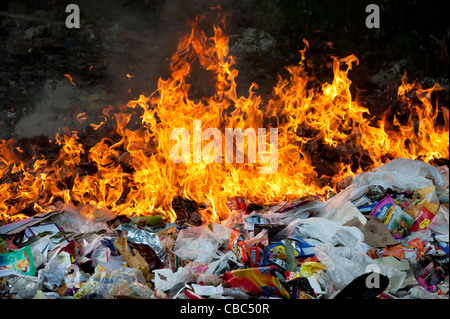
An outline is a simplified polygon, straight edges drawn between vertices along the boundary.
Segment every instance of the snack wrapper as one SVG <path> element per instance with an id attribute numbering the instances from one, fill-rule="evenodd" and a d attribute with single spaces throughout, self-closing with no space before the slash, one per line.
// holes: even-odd
<path id="1" fill-rule="evenodd" d="M 422 230 L 426 228 L 435 215 L 427 209 L 424 206 L 419 212 L 412 225 L 409 229 L 409 231 L 414 232 Z"/>
<path id="2" fill-rule="evenodd" d="M 230 211 L 234 211 L 242 209 L 244 210 L 246 214 L 249 214 L 250 212 L 247 205 L 247 199 L 243 197 L 239 196 L 235 197 L 234 197 L 228 200 L 226 203 L 227 206 Z"/>
<path id="3" fill-rule="evenodd" d="M 393 256 L 402 259 L 410 259 L 414 258 L 418 259 L 426 253 L 423 245 L 420 240 L 416 238 L 416 239 L 404 244 L 400 244 L 392 246 L 387 246 L 379 250 L 377 254 L 379 258 L 390 256 Z"/>
<path id="4" fill-rule="evenodd" d="M 275 296 L 280 297 L 284 297 L 283 289 L 274 278 L 272 272 L 275 268 L 275 266 L 267 266 L 265 267 L 260 267 L 239 269 L 226 272 L 221 276 L 222 280 L 230 287 L 237 287 L 242 289 L 249 294 L 255 296 L 266 296 L 271 297 Z"/>
<path id="5" fill-rule="evenodd" d="M 378 202 L 378 203 L 369 215 L 375 216 L 382 221 L 391 232 L 395 238 L 401 238 L 408 234 L 408 230 L 411 226 L 415 220 L 411 216 L 402 210 L 395 202 L 389 194 L 385 198 Z"/>
<path id="6" fill-rule="evenodd" d="M 324 271 L 326 269 L 326 265 L 323 264 L 319 262 L 305 262 L 301 264 L 300 271 L 293 271 L 295 272 L 287 271 L 285 272 L 286 280 L 290 280 L 294 279 L 298 277 L 309 277 L 320 271 Z"/>
<path id="7" fill-rule="evenodd" d="M 248 258 L 249 266 L 252 267 L 257 267 L 259 264 L 261 248 L 256 246 L 252 246 L 247 248 Z"/>
<path id="8" fill-rule="evenodd" d="M 26 275 L 35 276 L 35 272 L 34 261 L 32 255 L 30 246 L 23 247 L 24 248 L 4 254 L 0 254 L 0 273 L 3 271 L 12 271 L 20 273 Z"/>
<path id="9" fill-rule="evenodd" d="M 241 262 L 245 263 L 248 259 L 245 242 L 243 237 L 238 230 L 232 228 L 231 232 L 228 248 L 235 253 L 238 258 Z"/>
<path id="10" fill-rule="evenodd" d="M 266 248 L 263 255 L 260 260 L 260 266 L 264 266 L 271 265 L 275 264 L 284 269 L 286 269 L 286 259 L 285 240 L 281 241 L 273 244 Z M 294 258 L 305 257 L 310 257 L 315 255 L 313 247 L 298 236 L 291 236 L 287 238 L 291 241 L 294 248 Z"/>

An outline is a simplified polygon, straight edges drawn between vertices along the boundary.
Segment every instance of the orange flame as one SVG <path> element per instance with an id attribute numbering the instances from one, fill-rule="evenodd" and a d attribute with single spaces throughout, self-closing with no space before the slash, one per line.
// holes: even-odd
<path id="1" fill-rule="evenodd" d="M 229 215 L 226 199 L 235 196 L 243 196 L 251 202 L 271 204 L 312 194 L 325 195 L 332 187 L 324 184 L 311 161 L 311 155 L 304 150 L 307 143 L 316 140 L 326 147 L 333 149 L 351 142 L 359 150 L 358 154 L 349 154 L 349 159 L 342 159 L 336 175 L 331 177 L 333 181 L 362 172 L 361 166 L 354 170 L 350 164 L 360 160 L 363 153 L 371 159 L 374 168 L 396 157 L 412 158 L 430 162 L 438 158 L 448 158 L 449 129 L 448 108 L 432 105 L 431 94 L 441 88 L 437 85 L 423 90 L 420 84 L 407 84 L 404 78 L 398 92 L 398 98 L 409 118 L 395 114 L 392 123 L 388 122 L 388 111 L 377 121 L 370 112 L 351 97 L 348 71 L 360 61 L 353 55 L 339 59 L 333 58 L 333 82 L 311 88 L 311 78 L 307 76 L 304 66 L 308 42 L 304 39 L 305 49 L 300 51 L 302 60 L 296 65 L 286 67 L 289 78 L 278 77 L 272 96 L 266 103 L 255 91 L 258 85 L 253 83 L 248 90 L 248 96 L 237 96 L 235 80 L 239 72 L 234 68 L 235 60 L 228 53 L 228 38 L 220 26 L 213 26 L 214 35 L 209 37 L 198 27 L 203 18 L 199 16 L 191 24 L 191 32 L 182 37 L 170 61 L 170 75 L 167 79 L 159 78 L 157 90 L 149 96 L 140 95 L 138 99 L 129 101 L 122 112 L 112 113 L 111 105 L 103 110 L 103 118 L 100 124 L 90 124 L 94 130 L 112 120 L 115 124 L 114 136 L 105 137 L 91 147 L 79 143 L 77 132 L 65 132 L 55 137 L 59 152 L 53 159 L 36 153 L 32 160 L 25 160 L 21 150 L 13 148 L 16 140 L 0 141 L 0 215 L 5 223 L 26 217 L 22 212 L 32 207 L 39 212 L 58 202 L 106 207 L 116 213 L 131 216 L 162 214 L 169 222 L 178 218 L 171 204 L 173 197 L 180 196 L 205 204 L 207 208 L 201 213 L 205 221 L 221 221 Z M 255 129 L 266 128 L 266 135 L 257 140 L 270 149 L 268 128 L 278 128 L 278 169 L 272 174 L 260 174 L 259 169 L 265 163 L 250 161 L 247 153 L 245 163 L 227 163 L 222 152 L 219 156 L 221 163 L 207 163 L 194 160 L 195 148 L 205 151 L 212 138 L 204 135 L 200 145 L 194 145 L 191 138 L 189 155 L 184 162 L 176 164 L 170 160 L 172 147 L 177 142 L 170 138 L 174 128 L 186 128 L 190 138 L 210 128 L 217 128 L 225 141 L 224 128 Z M 191 99 L 189 80 L 192 64 L 196 60 L 214 79 L 214 93 L 201 99 Z M 132 130 L 129 124 L 133 113 L 141 115 L 141 126 Z M 251 146 L 249 139 L 244 139 L 244 150 L 249 150 Z M 200 121 L 202 127 L 194 129 L 193 120 Z M 80 164 L 88 162 L 90 170 L 81 169 Z M 268 158 L 267 152 L 258 152 L 259 158 Z M 415 92 L 415 99 L 411 98 L 411 92 Z"/>
<path id="2" fill-rule="evenodd" d="M 70 74 L 65 74 L 63 75 L 69 79 L 71 84 L 75 86 L 77 85 L 73 82 L 72 76 L 71 78 Z"/>

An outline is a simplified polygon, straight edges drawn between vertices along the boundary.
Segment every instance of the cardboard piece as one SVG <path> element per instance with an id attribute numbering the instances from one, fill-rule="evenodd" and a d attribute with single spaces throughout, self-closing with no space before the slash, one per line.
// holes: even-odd
<path id="1" fill-rule="evenodd" d="M 49 232 L 52 236 L 62 231 L 62 230 L 57 224 L 53 223 L 45 223 L 41 224 L 32 226 L 28 226 L 25 230 L 24 234 L 24 238 L 27 239 L 33 236 L 38 235 L 45 232 Z M 70 242 L 64 237 L 60 238 L 49 238 L 45 245 L 41 245 L 40 250 L 45 257 L 47 252 L 53 250 L 57 246 L 65 246 Z"/>
<path id="2" fill-rule="evenodd" d="M 129 267 L 135 268 L 141 270 L 142 273 L 145 279 L 149 273 L 150 268 L 149 265 L 143 257 L 142 257 L 137 249 L 133 249 L 133 254 L 129 251 L 128 243 L 126 238 L 119 237 L 114 244 L 115 247 L 126 261 Z"/>
<path id="3" fill-rule="evenodd" d="M 352 226 L 357 228 L 363 233 L 364 237 L 364 242 L 368 245 L 375 248 L 379 248 L 391 245 L 396 245 L 397 242 L 392 235 L 385 225 L 375 216 L 364 216 L 367 220 L 366 224 L 364 225 L 356 218 L 351 219 L 351 220 L 344 224 L 344 226 Z"/>
<path id="4" fill-rule="evenodd" d="M 19 221 L 0 226 L 0 234 L 3 235 L 12 235 L 20 232 L 26 228 L 42 222 L 43 221 L 53 216 L 62 212 L 62 210 L 57 210 L 59 211 L 54 211 L 46 213 L 40 214 L 34 216 L 29 218 L 23 219 Z"/>

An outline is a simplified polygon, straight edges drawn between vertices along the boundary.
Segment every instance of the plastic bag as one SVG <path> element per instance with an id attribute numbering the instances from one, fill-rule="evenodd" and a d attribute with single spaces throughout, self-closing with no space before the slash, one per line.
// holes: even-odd
<path id="1" fill-rule="evenodd" d="M 330 217 L 330 220 L 334 221 L 339 224 L 343 225 L 354 218 L 358 219 L 363 226 L 366 222 L 366 218 L 364 216 L 352 202 L 348 201 L 347 201 L 335 212 L 337 213 Z"/>
<path id="2" fill-rule="evenodd" d="M 85 262 L 89 258 L 85 257 L 90 254 L 96 249 L 100 246 L 102 246 L 101 241 L 101 237 L 98 235 L 94 235 L 89 237 L 89 240 L 85 239 L 83 239 L 80 251 L 77 255 L 76 260 L 77 263 L 81 263 Z"/>
<path id="3" fill-rule="evenodd" d="M 56 289 L 54 287 L 59 287 L 64 280 L 68 268 L 71 264 L 71 258 L 69 253 L 65 252 L 60 252 L 59 254 L 55 254 L 49 261 L 44 268 L 39 270 L 38 274 L 38 278 L 42 281 L 44 286 L 50 290 Z"/>
<path id="4" fill-rule="evenodd" d="M 448 297 L 444 296 L 440 296 L 436 293 L 433 293 L 429 291 L 423 287 L 419 285 L 416 285 L 409 290 L 409 297 L 415 299 L 447 299 L 448 301 Z"/>
<path id="5" fill-rule="evenodd" d="M 236 210 L 231 212 L 227 218 L 227 219 L 222 222 L 221 225 L 227 227 L 232 228 L 236 226 L 238 224 L 243 224 L 245 220 L 246 213 L 245 210 L 239 209 L 241 210 Z"/>
<path id="6" fill-rule="evenodd" d="M 223 282 L 221 278 L 213 274 L 210 274 L 202 273 L 198 275 L 197 280 L 197 284 L 200 284 L 217 286 Z"/>
<path id="7" fill-rule="evenodd" d="M 209 266 L 202 263 L 194 262 L 190 262 L 184 267 L 179 267 L 176 272 L 166 268 L 158 269 L 152 271 L 155 275 L 154 280 L 155 286 L 155 290 L 168 291 L 182 284 L 190 282 L 196 282 L 198 278 L 201 274 L 205 274 L 208 270 Z"/>
<path id="8" fill-rule="evenodd" d="M 427 163 L 417 160 L 397 158 L 384 165 L 377 167 L 373 171 L 357 174 L 353 179 L 352 184 L 335 196 L 325 202 L 319 203 L 313 208 L 317 212 L 319 217 L 327 218 L 331 218 L 344 204 L 348 200 L 352 202 L 357 206 L 356 201 L 366 195 L 369 185 L 377 185 L 381 186 L 385 189 L 391 188 L 392 189 L 396 188 L 405 190 L 412 189 L 416 190 L 425 188 L 435 184 L 439 187 L 444 187 L 446 183 L 444 177 L 438 169 Z"/>
<path id="9" fill-rule="evenodd" d="M 154 280 L 155 286 L 155 290 L 167 291 L 170 290 L 180 283 L 192 282 L 196 280 L 196 276 L 190 271 L 187 268 L 181 267 L 174 273 L 171 269 L 164 269 L 166 268 L 154 270 L 152 271 L 155 275 Z"/>
<path id="10" fill-rule="evenodd" d="M 437 213 L 433 219 L 430 222 L 426 228 L 436 234 L 435 238 L 440 241 L 449 243 L 449 210 L 444 205 L 440 205 L 439 209 Z"/>
<path id="11" fill-rule="evenodd" d="M 102 229 L 106 230 L 109 228 L 106 223 L 102 222 L 94 222 L 87 217 L 81 214 L 77 208 L 72 204 L 64 204 L 63 212 L 52 217 L 52 220 L 60 227 L 66 231 L 77 233 L 84 233 L 97 232 Z"/>
<path id="12" fill-rule="evenodd" d="M 319 247 L 326 243 L 330 242 L 334 245 L 341 244 L 348 247 L 354 248 L 364 241 L 364 236 L 358 228 L 354 227 L 342 226 L 330 220 L 318 217 L 312 217 L 307 219 L 301 219 L 295 220 L 288 225 L 279 235 L 284 236 L 296 235 L 303 239 L 308 243 L 314 246 L 318 246 Z"/>
<path id="13" fill-rule="evenodd" d="M 120 296 L 126 296 L 130 297 L 137 296 L 141 298 L 150 298 L 154 291 L 148 287 L 144 278 L 141 272 L 134 268 L 123 267 L 115 270 L 110 270 L 106 269 L 101 266 L 97 266 L 93 275 L 89 279 L 75 294 L 76 299 L 93 297 L 103 299 L 111 299 Z"/>
<path id="14" fill-rule="evenodd" d="M 74 264 L 72 264 L 66 269 L 67 273 L 64 279 L 65 284 L 68 289 L 75 289 L 79 288 L 82 282 L 85 282 L 89 280 L 90 276 L 80 270 L 78 265 Z"/>
<path id="15" fill-rule="evenodd" d="M 37 292 L 42 286 L 41 281 L 37 277 L 17 274 L 18 275 L 8 275 L 7 282 L 11 285 L 10 294 L 17 294 L 17 299 L 33 299 Z"/>
<path id="16" fill-rule="evenodd" d="M 245 243 L 247 247 L 249 247 L 260 244 L 264 245 L 268 243 L 268 233 L 266 229 L 263 229 L 263 230 L 253 237 L 248 239 L 245 239 Z"/>
<path id="17" fill-rule="evenodd" d="M 217 250 L 221 244 L 221 242 L 215 234 L 205 225 L 202 226 L 181 230 L 176 240 L 173 252 L 182 259 L 192 259 L 193 261 L 208 264 L 212 260 L 215 255 Z"/>
<path id="18" fill-rule="evenodd" d="M 111 270 L 103 269 L 101 272 L 100 283 L 92 292 L 98 298 L 105 298 L 110 299 L 119 296 L 126 296 L 130 297 L 134 296 L 138 296 L 142 298 L 150 298 L 153 292 L 147 285 L 142 273 L 138 270 L 133 268 L 124 267 L 116 270 Z"/>
<path id="19" fill-rule="evenodd" d="M 207 274 L 213 274 L 218 275 L 224 272 L 229 270 L 230 268 L 228 261 L 232 261 L 234 263 L 238 263 L 237 258 L 237 257 L 232 251 L 228 251 L 227 253 L 220 256 L 218 260 L 215 260 L 210 263 L 209 262 L 208 269 L 204 272 Z"/>
<path id="20" fill-rule="evenodd" d="M 94 249 L 91 254 L 91 259 L 93 262 L 93 266 L 95 267 L 100 264 L 106 268 L 109 268 L 105 266 L 109 263 L 109 262 L 111 255 L 111 249 L 105 245 L 101 244 Z"/>
<path id="21" fill-rule="evenodd" d="M 388 288 L 391 292 L 396 292 L 401 286 L 407 274 L 391 266 L 385 265 L 377 261 L 372 259 L 367 255 L 355 249 L 351 249 L 346 247 L 333 247 L 329 242 L 321 248 L 315 247 L 316 256 L 320 262 L 326 265 L 326 272 L 337 287 L 338 289 L 342 290 L 355 278 L 368 272 L 377 272 L 390 278 L 395 277 L 395 280 L 390 280 Z M 395 286 L 391 285 L 396 282 Z"/>

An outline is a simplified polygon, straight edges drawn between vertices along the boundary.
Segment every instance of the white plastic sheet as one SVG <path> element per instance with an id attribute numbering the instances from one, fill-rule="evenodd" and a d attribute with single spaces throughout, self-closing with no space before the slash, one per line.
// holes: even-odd
<path id="1" fill-rule="evenodd" d="M 438 240 L 444 242 L 449 242 L 449 211 L 444 205 L 440 205 L 438 212 L 428 225 L 427 228 L 431 231 L 436 234 L 435 237 Z"/>
<path id="2" fill-rule="evenodd" d="M 354 227 L 343 226 L 333 221 L 318 217 L 312 217 L 307 219 L 297 219 L 290 223 L 279 235 L 284 236 L 297 235 L 312 245 L 320 247 L 326 243 L 330 243 L 334 245 L 342 244 L 343 245 L 351 248 L 355 248 L 361 244 L 364 240 L 364 236 L 358 228 Z"/>
<path id="3" fill-rule="evenodd" d="M 218 236 L 214 233 L 205 225 L 197 227 L 191 228 L 181 230 L 176 240 L 173 252 L 182 259 L 192 259 L 193 261 L 208 264 L 214 257 L 218 248 L 222 243 Z"/>
<path id="4" fill-rule="evenodd" d="M 155 273 L 154 281 L 155 285 L 155 289 L 158 289 L 163 291 L 167 291 L 171 289 L 177 285 L 181 283 L 187 283 L 195 280 L 195 276 L 187 269 L 181 266 L 175 273 L 170 269 L 165 268 L 161 269 L 153 270 L 154 275 Z"/>
<path id="5" fill-rule="evenodd" d="M 320 217 L 331 219 L 337 212 L 347 201 L 352 201 L 356 206 L 356 201 L 361 198 L 366 194 L 369 185 L 379 185 L 385 188 L 395 188 L 403 190 L 411 189 L 418 190 L 434 185 L 441 187 L 445 187 L 445 179 L 438 169 L 427 163 L 415 160 L 402 158 L 397 158 L 371 171 L 359 174 L 354 177 L 352 182 L 348 187 L 338 194 L 327 201 L 316 205 L 314 209 Z"/>
<path id="6" fill-rule="evenodd" d="M 389 266 L 370 258 L 367 254 L 355 249 L 351 249 L 347 247 L 334 247 L 332 244 L 328 243 L 321 248 L 317 247 L 314 248 L 317 257 L 319 261 L 327 266 L 326 271 L 333 283 L 341 290 L 347 286 L 352 280 L 365 273 L 372 272 L 377 272 L 388 277 L 391 280 L 387 290 L 395 292 L 401 287 L 406 277 L 406 273 L 399 270 L 391 266 Z"/>

